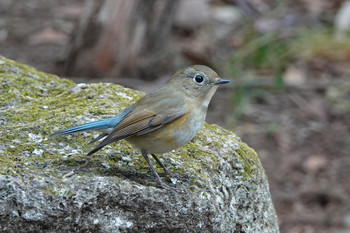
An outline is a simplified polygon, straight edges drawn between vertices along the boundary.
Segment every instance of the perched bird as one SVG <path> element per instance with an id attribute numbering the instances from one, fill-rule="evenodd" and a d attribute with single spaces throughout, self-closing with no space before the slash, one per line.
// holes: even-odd
<path id="1" fill-rule="evenodd" d="M 62 135 L 91 130 L 97 130 L 103 133 L 90 142 L 94 142 L 103 139 L 95 148 L 88 153 L 89 156 L 110 143 L 124 139 L 139 149 L 155 176 L 158 184 L 163 188 L 168 189 L 172 189 L 163 182 L 150 161 L 148 154 L 150 154 L 163 169 L 167 175 L 174 176 L 160 161 L 155 154 L 168 152 L 184 145 L 192 139 L 197 134 L 204 123 L 209 103 L 219 84 L 224 84 L 229 82 L 228 80 L 220 79 L 216 72 L 207 66 L 199 65 L 195 65 L 180 70 L 162 87 L 151 92 L 132 105 L 127 108 L 115 117 L 85 124 L 59 131 L 51 135 L 52 137 Z"/>

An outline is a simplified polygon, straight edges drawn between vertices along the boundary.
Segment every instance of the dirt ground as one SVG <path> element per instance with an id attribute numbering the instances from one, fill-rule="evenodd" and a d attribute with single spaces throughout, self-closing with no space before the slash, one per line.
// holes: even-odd
<path id="1" fill-rule="evenodd" d="M 207 121 L 231 129 L 253 148 L 257 151 L 269 179 L 271 193 L 279 219 L 281 233 L 350 233 L 350 105 L 350 82 L 349 73 L 350 62 L 342 64 L 325 60 L 307 64 L 302 68 L 308 79 L 303 85 L 287 85 L 284 89 L 276 90 L 267 85 L 260 88 L 262 94 L 252 98 L 237 122 L 232 125 L 232 117 L 236 109 L 232 104 L 233 93 L 237 90 L 237 86 L 224 87 L 218 91 L 210 106 Z M 62 59 L 70 35 L 81 12 L 84 1 L 80 0 L 70 1 L 50 1 L 32 0 L 20 1 L 2 0 L 0 4 L 0 55 L 31 65 L 42 71 L 59 74 L 56 64 Z M 152 84 L 134 80 L 130 86 L 142 90 L 147 90 Z M 72 77 L 74 81 L 91 82 L 83 77 Z"/>

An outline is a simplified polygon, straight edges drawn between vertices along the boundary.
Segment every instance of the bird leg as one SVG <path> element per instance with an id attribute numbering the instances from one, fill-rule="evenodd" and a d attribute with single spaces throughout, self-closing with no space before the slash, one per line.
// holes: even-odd
<path id="1" fill-rule="evenodd" d="M 165 166 L 159 159 L 155 154 L 151 154 L 152 156 L 156 161 L 162 168 L 165 172 L 166 175 L 167 173 L 167 175 L 172 177 L 173 178 L 177 178 L 177 176 L 170 172 Z"/>
<path id="2" fill-rule="evenodd" d="M 165 189 L 173 191 L 178 189 L 169 186 L 164 183 L 161 179 L 159 175 L 156 171 L 152 164 L 151 163 L 147 153 L 146 152 L 142 150 L 142 152 L 141 150 L 143 156 L 147 162 L 151 170 L 155 176 L 158 184 L 159 186 Z"/>

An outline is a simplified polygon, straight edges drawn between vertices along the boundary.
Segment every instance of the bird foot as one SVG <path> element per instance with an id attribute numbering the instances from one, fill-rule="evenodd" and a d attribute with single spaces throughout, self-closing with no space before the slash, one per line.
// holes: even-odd
<path id="1" fill-rule="evenodd" d="M 185 190 L 181 188 L 179 188 L 173 187 L 166 184 L 162 181 L 163 182 L 156 182 L 144 181 L 145 184 L 148 185 L 154 186 L 160 188 L 170 191 L 177 192 L 181 192 Z"/>

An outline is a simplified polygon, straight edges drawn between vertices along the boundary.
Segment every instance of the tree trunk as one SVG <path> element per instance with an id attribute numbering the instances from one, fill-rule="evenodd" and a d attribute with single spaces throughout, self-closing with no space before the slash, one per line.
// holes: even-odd
<path id="1" fill-rule="evenodd" d="M 180 1 L 166 0 L 101 0 L 97 1 L 93 0 L 87 0 L 79 23 L 77 27 L 76 33 L 73 34 L 70 45 L 67 49 L 65 61 L 63 62 L 65 75 L 76 76 L 95 76 L 114 77 L 120 75 L 138 75 L 143 74 L 143 78 L 147 78 L 152 77 L 156 67 L 161 60 L 167 55 L 165 51 L 171 30 L 172 23 L 175 13 Z"/>

